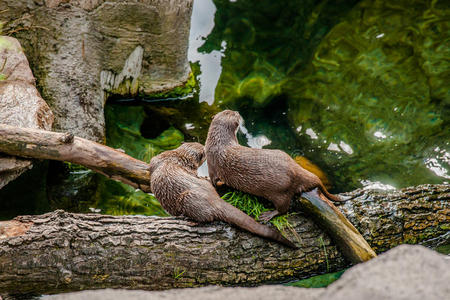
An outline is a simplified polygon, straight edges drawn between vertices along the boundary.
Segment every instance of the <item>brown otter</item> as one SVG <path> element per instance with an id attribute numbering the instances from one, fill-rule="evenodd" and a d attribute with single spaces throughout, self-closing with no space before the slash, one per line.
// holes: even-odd
<path id="1" fill-rule="evenodd" d="M 154 194 L 166 211 L 175 216 L 185 216 L 200 222 L 210 222 L 216 220 L 221 220 L 239 227 L 260 236 L 274 240 L 293 248 L 297 248 L 294 244 L 282 236 L 278 231 L 257 222 L 249 216 L 235 207 L 221 199 L 214 188 L 208 180 L 197 176 L 197 169 L 205 161 L 205 154 L 203 145 L 196 143 L 185 143 L 176 149 L 164 152 L 152 158 L 150 163 L 151 181 L 152 190 Z"/>
<path id="2" fill-rule="evenodd" d="M 259 218 L 265 222 L 278 215 L 287 213 L 292 199 L 294 195 L 319 189 L 329 199 L 335 201 L 343 201 L 336 196 L 329 193 L 317 176 L 301 167 L 286 153 L 280 150 L 256 149 L 246 147 L 239 145 L 236 134 L 242 119 L 239 113 L 231 110 L 225 110 L 215 115 L 210 125 L 205 146 L 209 174 L 212 184 L 216 186 L 223 184 L 242 191 L 265 198 L 273 203 L 276 210 L 265 213 Z"/>

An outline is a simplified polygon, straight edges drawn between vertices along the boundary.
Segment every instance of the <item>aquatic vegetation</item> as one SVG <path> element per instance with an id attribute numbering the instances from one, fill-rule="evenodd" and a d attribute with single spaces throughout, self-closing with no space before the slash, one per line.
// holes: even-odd
<path id="1" fill-rule="evenodd" d="M 288 71 L 294 69 L 308 61 L 311 52 L 333 24 L 358 1 L 336 1 L 329 3 L 322 1 L 318 4 L 313 0 L 303 1 L 241 1 L 215 0 L 214 3 L 217 8 L 215 16 L 215 26 L 202 47 L 197 51 L 209 53 L 215 50 L 221 50 L 225 53 L 222 62 L 222 72 L 216 90 L 216 100 L 221 101 L 223 105 L 237 109 L 243 99 L 252 99 L 245 102 L 248 106 L 261 107 L 270 104 L 275 97 L 282 94 L 282 85 Z"/>
<path id="2" fill-rule="evenodd" d="M 326 287 L 341 277 L 345 270 L 344 270 L 336 272 L 320 275 L 315 276 L 305 279 L 293 282 L 287 284 L 285 285 L 292 286 L 306 288 L 319 288 Z"/>
<path id="3" fill-rule="evenodd" d="M 449 24 L 444 21 L 450 14 L 450 10 L 440 6 L 438 1 L 400 1 L 393 5 L 386 1 L 362 1 L 338 24 L 325 36 L 313 54 L 313 58 L 307 68 L 299 72 L 291 72 L 283 90 L 289 97 L 289 116 L 294 128 L 301 128 L 298 139 L 310 147 L 317 159 L 336 169 L 334 175 L 340 188 L 349 190 L 359 186 L 361 179 L 385 182 L 397 187 L 427 183 L 441 183 L 449 175 L 440 178 L 431 172 L 426 163 L 427 159 L 434 158 L 434 164 L 443 169 L 448 168 L 448 160 L 435 153 L 435 149 L 449 149 L 448 138 L 449 113 L 450 93 L 448 86 L 448 74 L 450 50 L 448 44 Z M 306 131 L 311 130 L 315 136 Z"/>
<path id="4" fill-rule="evenodd" d="M 122 215 L 128 215 L 132 214 L 166 216 L 168 215 L 154 196 L 135 189 L 125 184 L 102 177 L 100 181 L 95 197 L 97 200 L 95 207 L 101 214 Z"/>
<path id="5" fill-rule="evenodd" d="M 171 127 L 159 134 L 157 138 L 151 139 L 144 138 L 141 133 L 141 127 L 144 121 L 147 116 L 142 106 L 128 106 L 115 104 L 105 106 L 106 132 L 107 145 L 114 148 L 120 148 L 133 157 L 144 161 L 149 162 L 152 157 L 166 150 L 177 148 L 184 139 L 183 133 L 173 127 Z"/>

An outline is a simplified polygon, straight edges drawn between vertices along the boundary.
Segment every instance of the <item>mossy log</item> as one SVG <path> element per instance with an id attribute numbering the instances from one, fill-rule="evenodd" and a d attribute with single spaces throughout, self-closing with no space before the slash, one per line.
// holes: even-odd
<path id="1" fill-rule="evenodd" d="M 227 285 L 254 285 L 265 282 L 279 282 L 342 269 L 350 265 L 325 233 L 303 214 L 299 212 L 289 218 L 294 230 L 285 231 L 290 238 L 298 240 L 299 250 L 293 250 L 255 236 L 221 222 L 197 224 L 185 219 L 136 216 L 111 216 L 95 214 L 76 214 L 57 211 L 43 215 L 18 217 L 10 221 L 0 222 L 0 293 L 53 293 L 85 289 L 114 288 L 145 289 L 149 290 L 199 286 L 214 284 Z M 433 247 L 449 243 L 450 212 L 449 207 L 450 185 L 425 185 L 391 192 L 357 190 L 344 196 L 353 198 L 339 207 L 377 252 L 384 251 L 402 243 L 420 243 Z"/>

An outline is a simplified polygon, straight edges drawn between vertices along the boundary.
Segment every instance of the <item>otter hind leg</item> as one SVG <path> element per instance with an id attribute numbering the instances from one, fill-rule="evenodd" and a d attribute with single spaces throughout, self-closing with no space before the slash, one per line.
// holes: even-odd
<path id="1" fill-rule="evenodd" d="M 273 217 L 280 215 L 286 214 L 288 211 L 290 206 L 291 198 L 293 198 L 289 195 L 278 195 L 278 196 L 274 198 L 274 197 L 270 198 L 275 206 L 275 210 L 269 211 L 263 213 L 259 216 L 259 220 L 266 222 L 270 221 Z"/>
<path id="2" fill-rule="evenodd" d="M 271 211 L 267 211 L 261 214 L 258 219 L 259 221 L 264 222 L 264 223 L 269 221 L 276 216 L 280 215 L 279 211 L 277 210 L 273 210 Z"/>

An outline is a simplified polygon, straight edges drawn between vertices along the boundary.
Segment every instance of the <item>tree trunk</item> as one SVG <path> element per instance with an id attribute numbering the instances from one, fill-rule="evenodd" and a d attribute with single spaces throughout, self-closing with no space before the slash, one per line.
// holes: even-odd
<path id="1" fill-rule="evenodd" d="M 11 221 L 0 222 L 0 293 L 51 293 L 102 288 L 162 289 L 199 286 L 212 284 L 231 285 L 252 285 L 264 282 L 281 282 L 295 277 L 300 278 L 319 273 L 335 271 L 350 266 L 324 232 L 301 212 L 289 218 L 294 230 L 286 230 L 286 234 L 300 246 L 299 250 L 293 250 L 250 234 L 220 222 L 204 224 L 197 224 L 185 219 L 135 216 L 110 216 L 94 214 L 75 214 L 58 211 L 38 216 L 20 216 Z M 433 247 L 449 243 L 450 210 L 448 202 L 450 198 L 450 185 L 425 185 L 393 192 L 381 192 L 357 190 L 346 195 L 354 198 L 339 207 L 377 252 L 384 251 L 402 243 L 420 243 Z M 301 203 L 297 202 L 293 209 L 298 210 Z"/>

